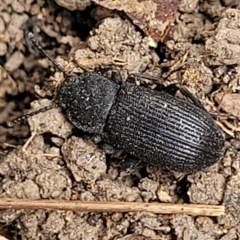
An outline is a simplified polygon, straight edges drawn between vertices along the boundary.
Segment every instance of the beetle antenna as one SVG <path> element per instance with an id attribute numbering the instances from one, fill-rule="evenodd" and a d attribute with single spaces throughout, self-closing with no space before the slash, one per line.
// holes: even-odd
<path id="1" fill-rule="evenodd" d="M 71 76 L 72 75 L 68 73 L 61 65 L 46 52 L 40 45 L 36 40 L 32 32 L 29 32 L 28 37 L 29 39 L 36 48 L 51 61 L 56 68 L 62 72 L 67 76 Z"/>
<path id="2" fill-rule="evenodd" d="M 60 106 L 56 103 L 51 105 L 38 109 L 40 110 L 38 110 L 34 111 L 19 117 L 7 123 L 8 128 L 9 127 L 13 127 L 15 124 L 20 123 L 24 121 L 30 117 L 31 117 L 40 113 L 45 112 L 52 109 L 57 108 Z"/>

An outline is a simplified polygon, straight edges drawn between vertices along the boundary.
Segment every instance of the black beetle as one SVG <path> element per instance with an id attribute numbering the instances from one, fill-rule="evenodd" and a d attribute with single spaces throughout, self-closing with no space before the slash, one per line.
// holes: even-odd
<path id="1" fill-rule="evenodd" d="M 169 170 L 186 173 L 190 173 L 198 171 L 208 167 L 218 161 L 221 157 L 223 153 L 224 139 L 219 129 L 210 115 L 203 107 L 198 100 L 189 93 L 186 88 L 182 87 L 180 89 L 182 93 L 193 101 L 192 103 L 176 97 L 164 91 L 161 92 L 127 82 L 119 84 L 97 73 L 83 73 L 78 75 L 66 73 L 64 69 L 51 58 L 35 41 L 32 34 L 30 34 L 30 39 L 38 49 L 46 55 L 59 69 L 65 73 L 66 77 L 60 88 L 58 95 L 58 105 L 62 108 L 70 122 L 76 127 L 86 132 L 96 134 L 101 136 L 103 142 L 107 143 L 119 149 L 122 149 L 143 161 L 162 168 Z M 177 89 L 175 85 L 168 89 L 175 88 L 174 93 Z M 31 113 L 28 116 L 35 114 Z"/>

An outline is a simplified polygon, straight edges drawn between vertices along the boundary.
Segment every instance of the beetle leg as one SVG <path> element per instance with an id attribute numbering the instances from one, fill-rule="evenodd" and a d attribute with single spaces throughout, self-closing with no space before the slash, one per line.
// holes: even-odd
<path id="1" fill-rule="evenodd" d="M 164 88 L 164 92 L 165 92 L 171 95 L 175 96 L 176 92 L 179 90 L 179 86 L 178 88 L 177 84 L 172 84 L 168 85 L 168 86 Z"/>
<path id="2" fill-rule="evenodd" d="M 166 87 L 165 87 L 164 91 L 172 95 L 175 95 L 178 90 L 182 93 L 181 94 L 187 98 L 188 98 L 198 107 L 206 111 L 204 107 L 200 101 L 190 92 L 189 91 L 185 86 L 174 83 L 172 84 L 171 84 Z"/>
<path id="3" fill-rule="evenodd" d="M 162 81 L 162 79 L 158 77 L 152 76 L 147 74 L 133 73 L 134 74 L 130 74 L 128 78 L 141 78 L 153 81 L 157 84 L 159 84 L 160 81 Z"/>
<path id="4" fill-rule="evenodd" d="M 200 101 L 190 92 L 189 91 L 185 86 L 181 85 L 179 86 L 178 86 L 181 93 L 186 97 L 190 99 L 191 99 L 192 102 L 198 107 L 206 111 L 206 110 Z"/>
<path id="5" fill-rule="evenodd" d="M 157 90 L 160 91 L 164 91 L 162 90 L 166 88 L 160 83 L 163 80 L 158 77 L 152 76 L 147 74 L 133 73 L 131 74 L 130 74 L 126 80 L 127 83 L 135 84 L 136 83 L 134 82 L 139 79 L 140 81 L 140 83 L 143 83 L 140 78 L 150 80 L 154 83 L 157 84 Z"/>
<path id="6" fill-rule="evenodd" d="M 110 145 L 105 143 L 101 143 L 100 145 L 99 143 L 100 148 L 107 154 L 113 154 L 117 151 L 114 147 Z"/>
<path id="7" fill-rule="evenodd" d="M 161 91 L 163 91 L 169 93 L 171 95 L 175 95 L 178 90 L 179 90 L 179 86 L 176 84 L 171 84 L 166 87 L 165 87 L 159 82 L 163 80 L 157 77 L 145 74 L 134 73 L 134 74 L 129 75 L 128 79 L 129 78 L 138 78 L 138 77 L 153 81 L 157 84 L 156 90 Z"/>
<path id="8" fill-rule="evenodd" d="M 123 150 L 114 148 L 114 147 L 108 144 L 104 143 L 103 143 L 101 144 L 100 145 L 101 149 L 107 154 L 109 154 L 113 157 L 111 158 L 121 159 L 122 157 L 122 161 L 120 162 L 120 166 L 123 171 L 130 174 L 138 172 L 140 170 L 148 165 L 148 164 L 129 154 L 128 154 Z"/>
<path id="9" fill-rule="evenodd" d="M 111 76 L 111 78 L 116 84 L 121 85 L 123 81 L 122 82 L 122 77 L 119 71 L 115 70 L 116 71 L 112 71 Z"/>
<path id="10" fill-rule="evenodd" d="M 121 165 L 122 170 L 126 171 L 125 172 L 130 174 L 138 172 L 140 170 L 148 165 L 147 163 L 142 161 L 137 158 L 136 158 L 133 156 L 128 154 L 124 159 Z"/>

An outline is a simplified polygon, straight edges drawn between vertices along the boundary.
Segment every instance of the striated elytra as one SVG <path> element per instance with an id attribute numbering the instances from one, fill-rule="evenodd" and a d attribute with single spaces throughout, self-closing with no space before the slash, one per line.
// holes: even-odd
<path id="1" fill-rule="evenodd" d="M 206 168 L 217 162 L 223 155 L 224 140 L 221 132 L 210 115 L 201 104 L 186 88 L 175 86 L 175 84 L 170 85 L 163 91 L 157 91 L 130 83 L 131 75 L 124 84 L 122 83 L 120 75 L 113 75 L 114 78 L 109 79 L 100 74 L 87 72 L 80 74 L 70 74 L 58 63 L 50 56 L 45 51 L 36 41 L 32 33 L 29 33 L 29 40 L 65 75 L 65 79 L 61 85 L 57 98 L 58 102 L 54 104 L 25 115 L 10 122 L 10 126 L 29 117 L 39 113 L 59 106 L 62 108 L 70 122 L 79 129 L 86 132 L 95 134 L 101 137 L 102 141 L 116 148 L 124 150 L 139 159 L 145 162 L 168 170 L 186 173 L 192 173 Z M 180 90 L 183 95 L 190 99 L 192 103 L 175 97 L 176 90 Z M 159 80 L 158 78 L 140 74 L 133 74 L 137 77 L 142 77 L 146 79 Z"/>
<path id="2" fill-rule="evenodd" d="M 78 75 L 67 76 L 60 89 L 58 96 L 59 105 L 61 106 L 70 122 L 76 127 L 86 132 L 93 133 L 101 136 L 103 141 L 117 148 L 122 149 L 135 156 L 141 160 L 164 169 L 186 173 L 192 173 L 207 168 L 219 160 L 223 154 L 224 139 L 221 132 L 208 112 L 196 105 L 185 100 L 176 97 L 163 91 L 158 91 L 126 82 L 120 85 L 109 79 L 97 73 L 85 73 Z"/>

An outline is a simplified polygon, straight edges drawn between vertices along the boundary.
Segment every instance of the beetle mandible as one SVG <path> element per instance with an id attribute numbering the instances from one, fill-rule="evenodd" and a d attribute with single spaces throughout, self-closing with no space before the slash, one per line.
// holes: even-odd
<path id="1" fill-rule="evenodd" d="M 206 168 L 218 161 L 221 157 L 223 152 L 224 140 L 220 130 L 210 115 L 201 104 L 185 87 L 175 85 L 167 87 L 169 91 L 157 91 L 142 86 L 138 86 L 128 81 L 120 84 L 97 73 L 87 72 L 79 74 L 69 74 L 53 59 L 45 52 L 35 40 L 33 34 L 29 33 L 29 38 L 38 49 L 47 56 L 50 61 L 61 71 L 65 74 L 65 79 L 61 85 L 57 97 L 58 101 L 57 105 L 61 107 L 67 118 L 75 127 L 85 132 L 96 134 L 101 136 L 103 142 L 107 143 L 118 149 L 122 149 L 143 161 L 161 168 L 173 171 L 188 173 L 192 173 Z M 191 99 L 193 103 L 187 101 L 179 98 L 170 93 L 174 89 L 174 93 L 179 89 L 181 93 Z M 145 75 L 138 74 L 134 75 L 152 79 L 153 78 Z M 51 108 L 51 106 L 40 110 L 37 113 Z M 37 112 L 26 115 L 25 117 L 31 116 Z"/>

